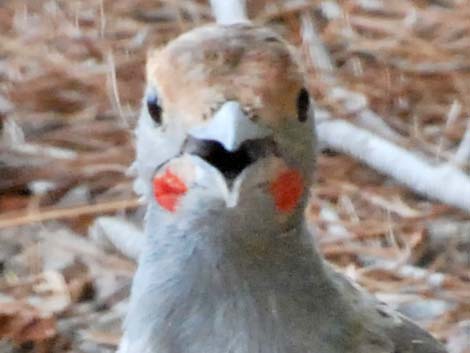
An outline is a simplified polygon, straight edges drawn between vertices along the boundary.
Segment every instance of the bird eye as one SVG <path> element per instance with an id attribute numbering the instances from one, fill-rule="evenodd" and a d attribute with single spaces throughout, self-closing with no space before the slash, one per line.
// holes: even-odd
<path id="1" fill-rule="evenodd" d="M 160 125 L 162 121 L 162 109 L 159 103 L 157 96 L 151 95 L 153 96 L 148 97 L 147 100 L 147 106 L 148 112 L 153 121 L 158 125 Z"/>
<path id="2" fill-rule="evenodd" d="M 299 93 L 299 94 L 297 98 L 297 113 L 298 119 L 300 122 L 304 122 L 307 120 L 308 116 L 309 104 L 310 104 L 309 100 L 309 95 L 308 91 L 304 88 L 302 88 Z"/>

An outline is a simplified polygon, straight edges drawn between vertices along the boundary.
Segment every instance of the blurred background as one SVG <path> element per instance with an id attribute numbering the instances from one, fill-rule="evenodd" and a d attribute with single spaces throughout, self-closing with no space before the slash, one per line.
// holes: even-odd
<path id="1" fill-rule="evenodd" d="M 144 87 L 145 56 L 148 49 L 162 45 L 181 33 L 214 20 L 206 0 L 0 0 L 0 352 L 112 352 L 116 347 L 135 263 L 135 239 L 139 238 L 142 222 L 142 206 L 132 188 L 132 178 L 126 173 L 134 158 L 133 133 Z M 465 0 L 249 0 L 250 18 L 279 32 L 297 48 L 306 65 L 308 86 L 320 113 L 317 119 L 341 119 L 385 143 L 389 142 L 433 166 L 442 166 L 462 175 L 462 185 L 448 185 L 469 194 L 470 129 L 470 2 Z M 325 257 L 383 300 L 418 322 L 447 344 L 450 353 L 470 353 L 470 212 L 467 199 L 458 208 L 414 191 L 413 185 L 375 170 L 365 155 L 348 156 L 346 148 L 321 140 L 321 147 L 308 217 L 316 229 L 317 243 Z M 417 163 L 413 173 L 424 172 Z"/>

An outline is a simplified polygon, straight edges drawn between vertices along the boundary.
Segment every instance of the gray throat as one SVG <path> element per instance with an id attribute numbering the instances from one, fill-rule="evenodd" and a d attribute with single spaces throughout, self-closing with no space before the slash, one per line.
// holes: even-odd
<path id="1" fill-rule="evenodd" d="M 270 231 L 263 233 L 263 229 L 249 230 L 240 225 L 240 220 L 226 215 L 209 215 L 210 224 L 202 218 L 184 223 L 173 223 L 150 208 L 147 221 L 147 243 L 139 261 L 139 266 L 134 281 L 126 329 L 130 341 L 142 343 L 142 347 L 155 347 L 155 352 L 196 353 L 220 352 L 217 348 L 234 346 L 226 351 L 235 353 L 262 352 L 309 352 L 304 343 L 312 344 L 318 336 L 317 348 L 341 345 L 333 342 L 339 332 L 347 331 L 349 326 L 348 310 L 342 300 L 338 290 L 327 274 L 322 258 L 318 255 L 310 235 L 303 225 L 284 233 L 274 234 Z M 337 322 L 344 322 L 343 328 Z"/>

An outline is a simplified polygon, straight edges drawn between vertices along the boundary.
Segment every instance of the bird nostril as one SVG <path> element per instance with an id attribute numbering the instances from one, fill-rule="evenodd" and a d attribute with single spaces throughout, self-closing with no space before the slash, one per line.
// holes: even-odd
<path id="1" fill-rule="evenodd" d="M 262 140 L 251 140 L 244 142 L 238 150 L 232 152 L 225 149 L 221 143 L 211 140 L 205 140 L 189 137 L 186 142 L 184 149 L 184 152 L 198 156 L 203 159 L 216 168 L 223 174 L 226 179 L 231 180 L 235 179 L 242 171 L 257 160 L 266 155 L 265 150 L 263 147 L 264 143 Z"/>

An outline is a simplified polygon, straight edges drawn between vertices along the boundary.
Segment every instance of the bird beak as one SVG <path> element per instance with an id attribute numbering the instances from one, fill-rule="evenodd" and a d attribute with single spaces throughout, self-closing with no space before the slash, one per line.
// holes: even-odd
<path id="1" fill-rule="evenodd" d="M 189 133 L 192 137 L 202 140 L 213 141 L 219 142 L 228 152 L 236 152 L 245 141 L 262 139 L 272 135 L 272 130 L 268 128 L 259 125 L 250 120 L 244 112 L 240 104 L 235 101 L 228 101 L 223 104 L 215 113 L 212 118 L 206 123 L 190 130 Z"/>

